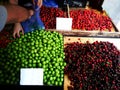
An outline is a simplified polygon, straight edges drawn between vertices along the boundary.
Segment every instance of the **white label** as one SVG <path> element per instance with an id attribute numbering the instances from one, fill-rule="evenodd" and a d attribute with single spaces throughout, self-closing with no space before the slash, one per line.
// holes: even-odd
<path id="1" fill-rule="evenodd" d="M 43 85 L 43 69 L 41 68 L 21 68 L 20 73 L 20 85 Z"/>
<path id="2" fill-rule="evenodd" d="M 72 18 L 65 18 L 57 17 L 56 20 L 56 29 L 59 30 L 71 31 L 72 29 Z"/>

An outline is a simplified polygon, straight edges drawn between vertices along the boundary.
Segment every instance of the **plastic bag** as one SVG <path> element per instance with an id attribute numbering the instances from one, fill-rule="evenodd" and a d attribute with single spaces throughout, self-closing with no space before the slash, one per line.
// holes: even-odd
<path id="1" fill-rule="evenodd" d="M 58 8 L 58 5 L 56 0 L 43 0 L 43 5 L 47 7 L 53 7 Z"/>
<path id="2" fill-rule="evenodd" d="M 24 33 L 27 33 L 36 30 L 36 29 L 39 29 L 40 30 L 40 29 L 45 29 L 45 27 L 40 17 L 39 13 L 40 13 L 40 8 L 37 6 L 37 2 L 36 3 L 33 7 L 34 8 L 34 15 L 32 15 L 30 19 L 28 19 L 26 21 L 23 22 L 21 22 L 21 24 L 24 30 Z M 36 0 L 37 1 L 37 0 Z"/>

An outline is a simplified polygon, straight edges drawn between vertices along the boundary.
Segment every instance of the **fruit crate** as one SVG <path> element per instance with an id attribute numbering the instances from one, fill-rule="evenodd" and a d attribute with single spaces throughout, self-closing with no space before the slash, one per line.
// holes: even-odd
<path id="1" fill-rule="evenodd" d="M 85 82 L 87 81 L 90 82 L 89 81 L 91 78 L 89 77 L 90 73 L 90 71 L 92 72 L 97 71 L 95 72 L 100 72 L 96 70 L 98 69 L 96 69 L 95 68 L 97 68 L 97 64 L 99 69 L 100 68 L 99 65 L 101 65 L 101 61 L 100 63 L 99 61 L 100 64 L 97 63 L 95 64 L 95 60 L 92 64 L 88 63 L 88 61 L 86 61 L 82 62 L 82 59 L 83 59 L 86 57 L 82 58 L 81 61 L 79 63 L 81 62 L 85 64 L 89 66 L 90 65 L 95 65 L 95 67 L 94 68 L 94 69 L 90 69 L 88 69 L 92 67 L 88 67 L 86 66 L 82 68 L 85 69 L 80 73 L 75 73 L 80 69 L 77 69 L 77 68 L 72 72 L 70 73 L 68 68 L 72 67 L 70 70 L 72 71 L 71 69 L 73 68 L 77 67 L 77 65 L 74 67 L 74 65 L 71 65 L 73 64 L 74 64 L 75 64 L 74 62 L 71 62 L 72 63 L 72 64 L 71 64 L 70 63 L 70 59 L 70 58 L 68 58 L 64 59 L 68 62 L 69 59 L 69 65 L 67 64 L 69 67 L 67 67 L 67 69 L 64 70 L 68 70 L 69 74 L 65 74 L 64 77 L 64 90 L 73 90 L 75 89 L 76 90 L 75 88 L 73 89 L 71 89 L 70 86 L 71 86 L 70 84 L 71 82 L 69 78 L 68 79 L 68 75 L 74 79 L 76 78 L 76 82 L 79 84 L 74 87 L 77 87 L 77 90 L 83 90 L 85 89 L 85 90 L 89 89 L 86 87 L 87 88 L 82 88 L 86 86 L 83 85 L 85 85 L 90 86 L 87 84 L 91 84 L 90 83 Z M 76 35 L 78 36 L 73 35 L 75 36 L 64 36 L 64 43 L 65 47 L 67 47 L 66 44 L 67 44 L 74 43 L 74 44 L 71 44 L 71 47 L 67 49 L 69 49 L 68 52 L 70 51 L 74 53 L 75 53 L 75 51 L 75 50 L 77 50 L 78 49 L 74 47 L 77 47 L 77 46 L 75 46 L 75 41 L 76 42 L 82 43 L 81 44 L 81 47 L 79 48 L 82 48 L 81 50 L 83 50 L 82 53 L 86 51 L 85 50 L 82 47 L 82 44 L 88 43 L 84 46 L 87 48 L 87 44 L 88 45 L 92 46 L 90 44 L 94 45 L 98 43 L 99 41 L 99 44 L 104 46 L 105 43 L 112 45 L 116 45 L 115 46 L 119 52 L 120 50 L 120 39 L 116 37 L 115 38 L 103 37 L 92 37 L 88 36 L 86 37 L 79 35 L 80 36 Z M 119 77 L 120 71 L 119 73 L 120 65 L 120 61 L 118 58 L 118 65 L 116 65 L 116 71 L 119 71 L 115 73 L 118 73 L 113 75 L 117 75 L 114 78 L 113 83 L 115 79 Z M 117 81 L 119 80 L 116 80 L 113 86 L 114 87 L 112 87 L 108 85 L 107 87 L 109 87 L 109 90 L 114 89 L 118 90 L 119 86 L 118 88 L 117 83 L 118 85 Z M 77 82 L 77 80 L 81 80 L 79 79 L 81 78 L 85 78 L 81 76 L 80 78 L 79 75 L 82 74 L 81 75 L 85 74 L 86 73 L 87 73 L 87 76 L 85 77 L 86 81 L 82 81 L 82 79 L 81 79 L 82 83 Z M 109 65 L 102 68 L 107 69 L 109 67 L 109 70 L 113 69 L 114 66 L 110 66 Z M 111 52 L 115 49 L 111 48 L 110 49 L 112 50 L 108 51 L 106 52 Z M 109 72 L 109 75 L 112 75 L 111 72 L 108 71 L 107 74 L 107 76 Z M 96 85 L 97 90 L 101 90 L 101 88 L 98 88 Z M 91 90 L 95 90 L 96 89 L 92 87 Z M 77 51 L 76 51 L 77 53 L 81 52 L 79 50 Z M 94 76 L 95 80 L 97 77 L 98 76 Z M 103 61 L 108 63 L 108 61 L 105 61 L 106 59 Z M 114 61 L 114 59 L 113 61 L 108 64 L 115 62 Z M 108 54 L 106 55 L 110 56 L 112 55 Z M 108 83 L 109 85 L 111 81 L 109 81 Z M 97 83 L 94 83 L 94 87 L 96 84 Z M 67 52 L 65 48 L 65 53 Z M 71 57 L 71 59 L 72 61 L 73 57 Z M 96 60 L 100 58 L 99 57 L 97 58 L 96 59 Z M 80 88 L 78 89 L 78 88 L 80 84 Z M 105 87 L 105 84 L 102 85 Z M 76 43 L 76 45 L 78 45 L 78 43 Z M 120 53 L 118 56 L 120 57 Z M 105 72 L 107 71 L 103 72 L 103 73 L 107 73 Z M 71 74 L 73 75 L 75 76 L 71 76 Z M 101 76 L 98 78 L 102 78 Z M 107 88 L 103 88 L 105 89 L 107 90 Z M 106 47 L 109 46 L 108 44 Z M 68 57 L 70 56 L 67 56 L 67 53 L 66 56 Z M 94 43 L 94 44 L 91 43 L 95 42 Z M 94 47 L 97 48 L 97 46 Z M 90 49 L 89 48 L 87 49 L 86 50 Z M 98 51 L 95 52 L 98 53 Z M 77 64 L 77 60 L 76 63 L 76 65 Z M 82 72 L 84 71 L 85 72 L 85 73 Z M 100 51 L 103 52 L 105 51 Z M 100 74 L 95 74 L 98 75 Z M 73 49 L 71 49 L 72 47 Z M 72 50 L 73 50 L 74 50 L 73 52 Z M 72 53 L 71 55 L 73 55 Z M 97 55 L 96 53 L 95 55 Z M 82 57 L 81 55 L 80 57 Z M 92 57 L 91 55 L 90 57 Z M 106 58 L 105 56 L 104 58 Z M 93 74 L 95 73 L 91 73 Z M 92 77 L 92 75 L 90 76 Z M 88 57 L 89 55 L 86 58 Z M 84 70 L 87 70 L 85 71 Z M 73 73 L 75 74 L 72 74 Z M 110 77 L 109 78 L 110 80 Z M 86 79 L 87 78 L 89 79 Z M 99 80 L 98 81 L 99 83 Z M 103 81 L 104 83 L 104 80 Z"/>
<path id="2" fill-rule="evenodd" d="M 106 11 L 100 12 L 94 9 L 88 8 L 89 7 L 85 8 L 69 8 L 70 18 L 73 18 L 72 24 L 73 22 L 72 29 L 72 30 L 77 31 L 75 30 L 80 31 L 96 31 L 100 32 L 98 31 L 105 32 L 118 32 L 117 28 L 115 26 L 112 21 L 107 14 Z M 68 11 L 66 9 L 62 8 L 50 8 L 43 6 L 42 5 L 40 14 L 41 20 L 42 20 L 44 24 L 46 29 L 56 29 L 56 17 L 63 17 L 68 18 Z"/>
<path id="3" fill-rule="evenodd" d="M 119 38 L 120 36 L 120 32 L 108 32 L 94 31 L 87 31 L 75 30 L 69 31 L 61 30 L 51 29 L 47 29 L 45 30 L 52 31 L 56 31 L 60 33 L 64 36 L 71 36 L 75 37 L 73 36 L 82 37 L 100 37 L 113 38 Z"/>
<path id="4" fill-rule="evenodd" d="M 66 8 L 66 11 L 69 17 L 70 15 L 72 19 L 73 17 L 73 21 L 72 30 L 88 31 L 96 31 L 100 32 L 98 31 L 107 32 L 118 32 L 118 30 L 107 13 L 102 7 L 102 5 L 104 1 L 105 0 L 74 0 L 77 2 L 81 3 L 81 6 L 84 2 L 85 4 L 85 6 L 83 7 L 78 6 L 76 7 L 71 7 L 71 6 L 70 4 L 67 10 Z M 67 3 L 73 2 L 75 1 L 73 0 Z M 75 3 L 70 3 L 73 4 Z"/>

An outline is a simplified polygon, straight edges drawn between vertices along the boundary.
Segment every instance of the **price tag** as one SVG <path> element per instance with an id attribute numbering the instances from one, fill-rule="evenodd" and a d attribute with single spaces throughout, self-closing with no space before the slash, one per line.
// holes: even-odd
<path id="1" fill-rule="evenodd" d="M 65 18 L 57 17 L 56 20 L 56 29 L 59 30 L 71 31 L 72 29 L 72 18 Z"/>
<path id="2" fill-rule="evenodd" d="M 43 69 L 41 68 L 21 68 L 20 73 L 20 85 L 43 85 Z"/>

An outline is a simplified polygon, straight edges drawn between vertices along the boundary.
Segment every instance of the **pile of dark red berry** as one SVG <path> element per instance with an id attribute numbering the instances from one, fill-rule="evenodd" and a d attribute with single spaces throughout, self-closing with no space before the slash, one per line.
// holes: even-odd
<path id="1" fill-rule="evenodd" d="M 11 25 L 10 27 L 9 25 L 5 27 L 0 33 L 0 48 L 4 48 L 11 42 L 13 41 L 10 39 L 12 36 L 12 32 Z"/>
<path id="2" fill-rule="evenodd" d="M 67 88 L 70 90 L 120 90 L 120 66 L 119 62 L 120 52 L 113 44 L 113 43 L 108 42 L 104 42 L 100 41 L 100 42 L 97 41 L 93 43 L 92 44 L 87 41 L 85 44 L 76 42 L 67 44 L 65 46 L 65 60 L 67 64 L 64 70 L 65 73 L 68 77 L 71 82 L 71 87 Z"/>
<path id="3" fill-rule="evenodd" d="M 111 31 L 111 30 L 113 26 L 110 18 L 109 17 L 104 15 L 97 12 L 93 9 L 80 9 L 72 10 L 71 8 L 70 13 L 70 17 L 73 19 L 72 24 L 72 29 L 75 30 L 73 29 L 84 30 L 101 30 L 105 31 L 103 30 Z M 67 12 L 66 12 L 59 8 L 54 8 L 42 6 L 41 9 L 40 13 L 40 17 L 44 24 L 46 29 L 56 29 L 56 17 L 67 17 Z"/>

